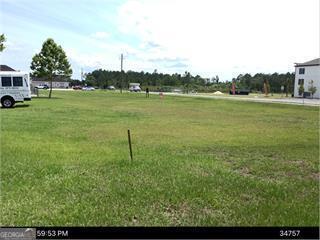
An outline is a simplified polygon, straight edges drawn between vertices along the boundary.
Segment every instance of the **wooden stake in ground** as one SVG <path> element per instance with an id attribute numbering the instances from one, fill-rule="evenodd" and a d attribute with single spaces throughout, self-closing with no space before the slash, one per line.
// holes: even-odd
<path id="1" fill-rule="evenodd" d="M 130 129 L 128 129 L 128 139 L 129 147 L 131 162 L 133 160 L 132 147 L 131 142 Z"/>

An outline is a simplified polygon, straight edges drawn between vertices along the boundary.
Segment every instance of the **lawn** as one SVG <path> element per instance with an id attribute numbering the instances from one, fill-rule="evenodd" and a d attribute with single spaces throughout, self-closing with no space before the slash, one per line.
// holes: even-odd
<path id="1" fill-rule="evenodd" d="M 300 106 L 167 96 L 162 100 L 155 94 L 146 99 L 143 94 L 129 93 L 122 94 L 99 91 L 92 92 L 70 91 L 53 91 L 53 99 L 35 98 L 27 105 L 18 105 L 13 109 L 1 109 L 1 202 L 0 225 L 5 226 L 176 226 L 318 226 L 319 220 L 319 108 Z M 131 129 L 134 159 L 130 162 L 126 129 Z"/>
<path id="2" fill-rule="evenodd" d="M 289 95 L 288 93 L 288 97 L 286 97 L 286 94 L 274 93 L 269 93 L 266 97 L 264 93 L 251 93 L 248 95 L 232 95 L 228 93 L 224 93 L 220 95 L 217 95 L 213 93 L 197 93 L 198 95 L 211 96 L 222 96 L 227 97 L 248 98 L 260 98 L 275 99 L 292 98 L 290 93 Z"/>

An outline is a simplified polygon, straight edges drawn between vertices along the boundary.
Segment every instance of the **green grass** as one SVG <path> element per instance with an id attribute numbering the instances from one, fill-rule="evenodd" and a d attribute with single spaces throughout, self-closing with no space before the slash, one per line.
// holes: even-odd
<path id="1" fill-rule="evenodd" d="M 264 93 L 251 93 L 248 95 L 231 95 L 228 93 L 224 93 L 220 95 L 217 95 L 213 93 L 197 93 L 198 95 L 211 96 L 220 96 L 234 98 L 258 98 L 275 99 L 283 99 L 292 98 L 290 93 L 287 98 L 285 93 L 282 94 L 280 93 L 269 93 L 266 97 Z"/>
<path id="2" fill-rule="evenodd" d="M 122 94 L 102 92 L 55 91 L 52 99 L 34 98 L 27 107 L 22 105 L 12 109 L 0 109 L 1 120 L 1 202 L 0 225 L 5 226 L 24 226 L 28 225 L 55 226 L 179 226 L 282 226 L 286 225 L 305 226 L 317 226 L 319 222 L 319 108 L 288 105 L 242 102 L 212 99 L 176 97 L 166 97 L 162 102 L 156 94 L 146 99 L 143 94 L 127 93 Z M 126 131 L 129 127 L 132 134 L 134 160 L 130 163 Z"/>

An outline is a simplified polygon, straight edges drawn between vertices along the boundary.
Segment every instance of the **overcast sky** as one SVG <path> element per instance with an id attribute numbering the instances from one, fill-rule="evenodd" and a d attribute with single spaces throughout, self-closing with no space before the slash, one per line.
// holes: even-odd
<path id="1" fill-rule="evenodd" d="M 169 73 L 182 73 L 186 71 L 206 77 L 219 76 L 221 80 L 229 80 L 241 73 L 253 73 L 293 72 L 293 63 L 307 61 L 319 57 L 319 0 L 128 0 L 50 0 L 1 0 L 0 32 L 5 33 L 7 39 L 5 51 L 0 55 L 2 64 L 6 64 L 16 69 L 30 71 L 30 63 L 33 55 L 40 51 L 42 43 L 51 36 L 65 50 L 73 68 L 73 78 L 80 78 L 81 67 L 86 72 L 99 68 L 114 70 L 120 70 L 120 54 L 125 53 L 124 70 L 145 71 L 152 72 L 156 68 L 158 72 Z"/>

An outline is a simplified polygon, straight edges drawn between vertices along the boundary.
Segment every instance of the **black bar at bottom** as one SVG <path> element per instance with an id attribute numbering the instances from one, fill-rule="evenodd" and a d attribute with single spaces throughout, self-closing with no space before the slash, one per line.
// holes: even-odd
<path id="1" fill-rule="evenodd" d="M 319 239 L 319 227 L 36 227 L 36 233 L 37 239 Z"/>

